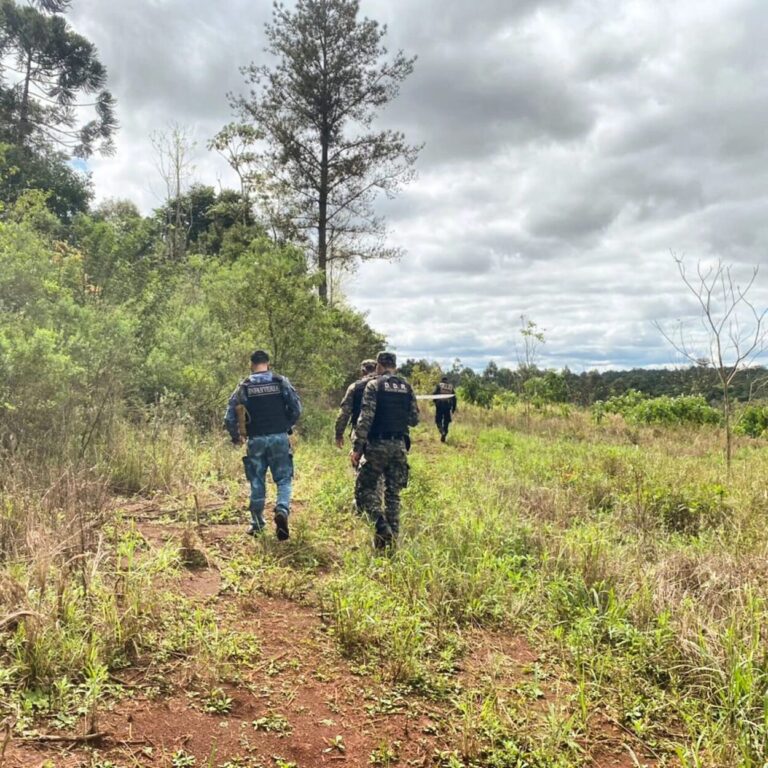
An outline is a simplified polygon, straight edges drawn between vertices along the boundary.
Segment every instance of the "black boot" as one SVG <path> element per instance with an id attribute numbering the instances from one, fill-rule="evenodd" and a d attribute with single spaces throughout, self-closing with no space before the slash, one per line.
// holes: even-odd
<path id="1" fill-rule="evenodd" d="M 374 546 L 376 550 L 383 550 L 391 547 L 393 540 L 393 536 L 392 531 L 388 525 L 382 532 L 376 531 L 374 538 Z"/>
<path id="2" fill-rule="evenodd" d="M 276 530 L 277 540 L 284 541 L 289 538 L 288 515 L 287 511 L 277 506 L 274 513 L 274 519 L 276 526 Z"/>

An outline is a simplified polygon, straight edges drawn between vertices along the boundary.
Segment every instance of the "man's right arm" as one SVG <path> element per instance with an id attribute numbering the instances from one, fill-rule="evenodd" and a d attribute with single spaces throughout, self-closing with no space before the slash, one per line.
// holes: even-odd
<path id="1" fill-rule="evenodd" d="M 353 450 L 355 454 L 360 454 L 365 446 L 369 432 L 375 417 L 377 403 L 378 385 L 378 380 L 372 379 L 365 387 L 362 400 L 360 415 L 355 428 L 355 442 Z"/>

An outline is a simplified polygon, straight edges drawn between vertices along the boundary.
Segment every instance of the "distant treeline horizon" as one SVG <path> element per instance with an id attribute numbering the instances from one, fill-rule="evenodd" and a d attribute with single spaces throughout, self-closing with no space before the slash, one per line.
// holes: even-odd
<path id="1" fill-rule="evenodd" d="M 420 378 L 426 373 L 445 375 L 456 387 L 460 387 L 474 400 L 486 400 L 495 393 L 508 392 L 523 394 L 532 390 L 546 392 L 545 399 L 554 402 L 565 402 L 586 406 L 635 390 L 650 397 L 692 395 L 700 395 L 711 403 L 719 403 L 724 396 L 716 370 L 709 366 L 691 366 L 677 369 L 659 368 L 637 368 L 622 370 L 588 371 L 576 373 L 566 367 L 560 370 L 521 365 L 516 368 L 500 367 L 491 361 L 481 373 L 456 361 L 451 368 L 444 369 L 438 363 L 423 359 L 407 359 L 400 369 L 404 376 Z M 737 373 L 732 386 L 732 398 L 743 402 L 768 398 L 768 367 L 754 366 Z"/>

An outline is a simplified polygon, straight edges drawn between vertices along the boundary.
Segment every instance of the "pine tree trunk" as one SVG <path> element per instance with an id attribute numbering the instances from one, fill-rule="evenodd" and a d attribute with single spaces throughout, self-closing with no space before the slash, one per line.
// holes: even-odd
<path id="1" fill-rule="evenodd" d="M 18 145 L 22 148 L 29 133 L 29 92 L 31 80 L 32 54 L 28 53 L 22 99 L 20 107 L 19 117 L 18 140 Z"/>
<path id="2" fill-rule="evenodd" d="M 327 245 L 328 186 L 328 156 L 329 152 L 328 143 L 328 131 L 324 129 L 321 139 L 322 144 L 321 153 L 321 168 L 318 219 L 318 269 L 320 273 L 319 296 L 323 304 L 328 304 L 328 270 Z"/>

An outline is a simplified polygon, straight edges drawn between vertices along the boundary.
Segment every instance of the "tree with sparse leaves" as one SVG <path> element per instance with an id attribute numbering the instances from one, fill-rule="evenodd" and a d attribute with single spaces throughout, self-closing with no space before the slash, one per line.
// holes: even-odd
<path id="1" fill-rule="evenodd" d="M 683 284 L 698 305 L 700 313 L 701 331 L 693 334 L 681 320 L 674 332 L 667 331 L 659 322 L 655 323 L 658 329 L 675 350 L 700 369 L 711 365 L 716 374 L 722 393 L 723 418 L 725 431 L 725 456 L 729 474 L 732 462 L 733 410 L 733 385 L 739 373 L 752 366 L 756 359 L 763 354 L 768 346 L 768 308 L 758 306 L 750 295 L 760 268 L 755 266 L 742 285 L 738 282 L 731 267 L 718 260 L 713 263 L 698 262 L 695 275 L 690 274 L 682 257 L 674 257 Z"/>
<path id="2" fill-rule="evenodd" d="M 301 235 L 319 270 L 319 297 L 327 303 L 331 270 L 352 268 L 360 259 L 391 258 L 398 252 L 386 245 L 384 220 L 374 212 L 374 201 L 379 193 L 391 196 L 411 178 L 419 147 L 410 146 L 401 132 L 374 129 L 373 124 L 379 110 L 396 97 L 404 80 L 411 74 L 415 61 L 399 51 L 390 57 L 382 42 L 387 30 L 371 19 L 359 17 L 359 0 L 299 0 L 292 11 L 276 3 L 271 24 L 266 25 L 267 49 L 276 59 L 274 66 L 252 64 L 242 71 L 252 88 L 248 96 L 232 99 L 240 118 L 241 151 L 237 155 L 237 171 L 243 174 L 245 164 L 255 192 L 272 200 L 268 210 L 277 211 L 277 226 Z M 218 139 L 219 149 L 232 145 L 233 127 L 229 125 Z"/>

